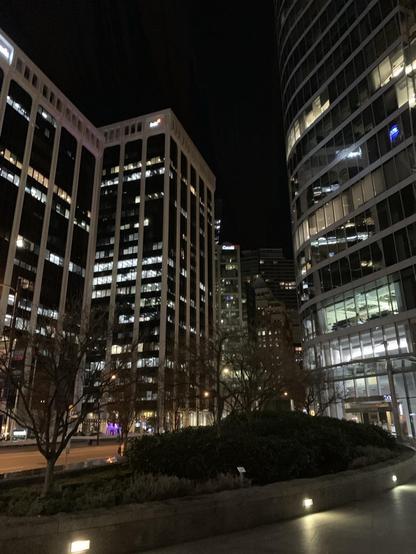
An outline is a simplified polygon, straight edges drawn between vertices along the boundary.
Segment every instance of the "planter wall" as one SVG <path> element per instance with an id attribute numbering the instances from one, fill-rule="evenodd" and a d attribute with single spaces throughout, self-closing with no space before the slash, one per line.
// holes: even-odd
<path id="1" fill-rule="evenodd" d="M 130 554 L 166 545 L 175 544 L 218 534 L 227 533 L 302 515 L 311 511 L 320 511 L 365 498 L 406 482 L 416 474 L 416 454 L 406 453 L 392 461 L 362 469 L 309 479 L 302 479 L 206 495 L 167 500 L 74 514 L 59 514 L 55 516 L 31 518 L 0 518 L 0 554 L 66 554 L 70 552 L 70 542 L 77 540 L 90 540 L 90 554 Z M 313 506 L 307 510 L 303 504 L 305 498 L 313 499 Z M 392 482 L 392 475 L 397 475 L 397 483 Z"/>

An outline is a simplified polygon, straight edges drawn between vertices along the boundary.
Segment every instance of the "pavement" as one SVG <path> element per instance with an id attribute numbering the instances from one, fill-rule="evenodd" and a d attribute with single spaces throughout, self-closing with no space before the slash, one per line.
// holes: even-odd
<path id="1" fill-rule="evenodd" d="M 396 487 L 385 493 L 375 496 L 368 500 L 354 503 L 334 510 L 312 514 L 285 522 L 259 527 L 249 530 L 186 543 L 180 545 L 148 551 L 152 554 L 372 554 L 414 554 L 416 550 L 416 527 L 415 523 L 416 505 L 416 478 L 407 484 Z"/>
<path id="2" fill-rule="evenodd" d="M 33 446 L 19 446 L 21 447 L 0 449 L 0 474 L 21 471 L 31 469 L 45 468 L 45 460 Z M 71 464 L 91 459 L 108 458 L 116 455 L 118 445 L 116 441 L 110 444 L 107 442 L 99 446 L 95 445 L 90 446 L 83 444 L 72 444 L 68 454 L 64 451 L 56 464 Z"/>

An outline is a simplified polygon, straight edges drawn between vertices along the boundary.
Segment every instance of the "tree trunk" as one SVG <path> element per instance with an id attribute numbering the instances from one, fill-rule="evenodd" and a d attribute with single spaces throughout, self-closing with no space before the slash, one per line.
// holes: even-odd
<path id="1" fill-rule="evenodd" d="M 41 497 L 46 497 L 50 492 L 52 488 L 54 480 L 54 467 L 56 462 L 56 458 L 52 458 L 47 460 L 47 463 L 45 476 L 42 493 Z"/>
<path id="2" fill-rule="evenodd" d="M 128 431 L 122 433 L 122 448 L 121 455 L 124 456 L 126 452 L 128 440 Z"/>

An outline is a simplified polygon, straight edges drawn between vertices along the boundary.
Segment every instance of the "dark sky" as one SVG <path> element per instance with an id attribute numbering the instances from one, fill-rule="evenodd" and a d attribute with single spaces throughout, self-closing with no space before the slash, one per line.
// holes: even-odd
<path id="1" fill-rule="evenodd" d="M 0 0 L 0 25 L 5 31 L 94 124 L 100 125 L 169 107 L 175 112 L 217 177 L 217 195 L 224 200 L 222 239 L 238 243 L 245 248 L 282 246 L 290 253 L 289 210 L 281 118 L 272 0 L 94 0 Z"/>

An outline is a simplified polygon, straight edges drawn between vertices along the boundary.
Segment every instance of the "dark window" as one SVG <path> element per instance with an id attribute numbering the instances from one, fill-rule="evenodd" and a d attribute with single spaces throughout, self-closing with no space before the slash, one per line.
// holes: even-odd
<path id="1" fill-rule="evenodd" d="M 397 259 L 395 247 L 393 235 L 391 235 L 382 239 L 382 242 L 385 262 L 386 266 L 394 265 L 397 261 Z"/>

